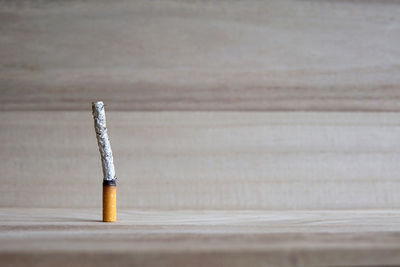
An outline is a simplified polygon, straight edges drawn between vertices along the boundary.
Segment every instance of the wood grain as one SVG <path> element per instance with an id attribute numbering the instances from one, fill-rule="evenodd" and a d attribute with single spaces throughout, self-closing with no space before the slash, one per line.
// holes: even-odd
<path id="1" fill-rule="evenodd" d="M 127 266 L 287 266 L 393 266 L 400 263 L 400 212 L 391 210 L 347 211 L 180 211 L 154 211 L 120 210 L 118 223 L 108 224 L 99 222 L 101 215 L 100 210 L 86 209 L 0 209 L 0 261 L 3 266 L 72 266 L 107 266 L 112 265 Z"/>
<path id="2" fill-rule="evenodd" d="M 190 110 L 337 111 L 400 111 L 400 1 L 278 1 L 177 1 L 173 0 L 159 1 L 53 1 L 0 1 L 0 110 L 88 110 L 88 103 L 94 100 L 104 100 L 112 110 Z"/>
<path id="3" fill-rule="evenodd" d="M 92 1 L 6 1 L 0 0 L 0 266 L 6 266 L 219 266 L 400 266 L 400 115 L 400 96 L 400 2 L 391 0 L 277 1 L 150 1 L 140 0 Z M 90 110 L 90 101 L 103 100 L 111 112 L 107 113 L 118 178 L 118 223 L 101 224 L 101 169 Z"/>
<path id="4" fill-rule="evenodd" d="M 118 180 L 118 206 L 124 208 L 151 209 L 372 209 L 385 209 L 400 208 L 400 118 L 397 113 L 321 113 L 215 112 L 107 112 L 108 124 Z M 87 112 L 1 112 L 0 151 L 0 166 L 1 172 L 0 207 L 72 207 L 79 208 L 100 206 L 102 173 L 91 113 Z"/>

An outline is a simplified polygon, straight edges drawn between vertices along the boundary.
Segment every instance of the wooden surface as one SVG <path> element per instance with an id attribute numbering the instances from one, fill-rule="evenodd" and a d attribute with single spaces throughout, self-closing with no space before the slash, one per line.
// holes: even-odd
<path id="1" fill-rule="evenodd" d="M 392 0 L 273 1 L 124 1 L 65 1 L 0 1 L 0 266 L 11 266 L 332 266 L 400 266 L 400 104 L 400 2 Z M 112 146 L 114 151 L 118 182 L 119 221 L 115 224 L 101 224 L 101 170 L 90 110 L 90 101 L 105 100 Z"/>
<path id="2" fill-rule="evenodd" d="M 400 116 L 395 113 L 254 113 L 228 112 L 108 112 L 108 124 L 118 181 L 118 205 L 125 208 L 178 209 L 360 209 L 380 208 L 385 209 L 400 208 Z M 1 173 L 0 207 L 100 207 L 102 173 L 91 113 L 85 112 L 0 112 L 1 128 L 0 135 L 0 165 Z"/>
<path id="3" fill-rule="evenodd" d="M 104 1 L 0 1 L 0 110 L 87 110 L 88 102 L 102 99 L 114 110 L 241 110 L 400 111 L 400 2 L 392 0 L 336 1 L 215 1 Z"/>
<path id="4" fill-rule="evenodd" d="M 3 266 L 29 265 L 34 266 L 107 266 L 118 263 L 118 266 L 313 266 L 394 266 L 400 262 L 400 212 L 391 210 L 347 211 L 203 211 L 156 211 L 120 210 L 118 223 L 108 224 L 99 222 L 101 215 L 99 210 L 43 209 L 0 209 L 0 260 Z"/>

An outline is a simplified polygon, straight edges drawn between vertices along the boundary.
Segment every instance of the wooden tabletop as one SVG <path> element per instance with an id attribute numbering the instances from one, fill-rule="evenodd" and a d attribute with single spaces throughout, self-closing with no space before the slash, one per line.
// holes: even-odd
<path id="1" fill-rule="evenodd" d="M 112 263 L 121 266 L 302 266 L 364 266 L 362 264 L 391 265 L 400 262 L 400 210 L 298 211 L 229 211 L 225 210 L 181 211 L 161 211 L 119 210 L 117 223 L 102 223 L 99 209 L 10 209 L 2 208 L 0 212 L 0 260 L 3 266 L 12 266 L 26 264 L 34 266 L 69 266 L 74 263 L 80 266 L 107 266 Z"/>

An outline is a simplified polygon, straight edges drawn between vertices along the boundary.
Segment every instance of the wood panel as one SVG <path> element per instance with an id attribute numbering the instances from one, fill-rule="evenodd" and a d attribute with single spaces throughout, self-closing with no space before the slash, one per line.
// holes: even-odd
<path id="1" fill-rule="evenodd" d="M 106 101 L 112 110 L 264 110 L 363 111 L 400 111 L 400 1 L 246 1 L 146 1 L 45 1 L 0 1 L 0 110 L 87 110 L 87 102 L 99 99 Z"/>
<path id="2" fill-rule="evenodd" d="M 148 1 L 142 0 L 90 1 L 0 1 L 0 266 L 229 266 L 393 266 L 400 264 L 400 116 L 400 97 L 400 2 L 391 0 L 277 1 Z M 90 101 L 103 100 L 107 103 L 109 127 L 118 178 L 118 222 L 113 225 L 100 223 L 101 187 L 102 175 L 90 111 Z"/>
<path id="3" fill-rule="evenodd" d="M 218 112 L 108 112 L 108 124 L 115 160 L 118 183 L 118 202 L 120 207 L 146 209 L 340 209 L 400 208 L 400 138 L 400 118 L 397 113 L 306 113 Z M 102 177 L 99 156 L 90 112 L 1 112 L 0 151 L 0 166 L 1 172 L 0 207 L 100 207 Z"/>
<path id="4" fill-rule="evenodd" d="M 118 222 L 110 225 L 98 222 L 100 218 L 100 210 L 86 209 L 17 209 L 0 209 L 0 261 L 3 266 L 108 266 L 112 265 L 125 266 L 277 266 L 285 267 L 298 266 L 394 266 L 400 262 L 400 211 L 377 210 L 359 211 L 232 211 L 151 211 L 120 210 Z"/>

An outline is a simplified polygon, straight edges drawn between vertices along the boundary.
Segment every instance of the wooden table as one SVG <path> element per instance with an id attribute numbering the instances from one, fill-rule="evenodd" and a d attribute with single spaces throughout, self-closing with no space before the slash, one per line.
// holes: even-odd
<path id="1" fill-rule="evenodd" d="M 0 260 L 3 266 L 27 265 L 34 266 L 105 266 L 116 264 L 120 266 L 284 266 L 392 266 L 400 262 L 400 210 L 383 210 L 313 211 L 240 211 L 206 210 L 200 211 L 180 210 L 160 211 L 120 210 L 118 222 L 110 224 L 100 222 L 100 210 L 85 209 L 8 209 L 2 208 L 0 212 Z"/>

